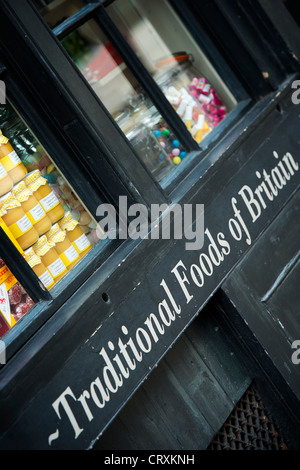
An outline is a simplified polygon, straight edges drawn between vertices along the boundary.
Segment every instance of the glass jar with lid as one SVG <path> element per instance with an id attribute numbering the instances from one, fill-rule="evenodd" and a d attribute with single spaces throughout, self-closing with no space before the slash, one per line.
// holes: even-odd
<path id="1" fill-rule="evenodd" d="M 9 176 L 7 172 L 1 163 L 0 164 L 0 197 L 9 192 L 10 192 L 13 187 L 13 182 Z"/>
<path id="2" fill-rule="evenodd" d="M 49 185 L 47 179 L 43 178 L 39 170 L 34 170 L 27 175 L 24 181 L 27 187 L 34 195 L 41 205 L 51 221 L 52 225 L 57 222 L 65 215 L 65 211 L 58 199 Z"/>
<path id="3" fill-rule="evenodd" d="M 55 282 L 57 282 L 63 278 L 67 273 L 67 268 L 64 264 L 56 250 L 54 244 L 49 244 L 46 235 L 42 235 L 37 242 L 33 247 L 35 254 L 40 257 L 41 260 L 44 265 L 49 271 L 51 275 Z"/>
<path id="4" fill-rule="evenodd" d="M 40 280 L 46 289 L 49 290 L 52 288 L 55 283 L 53 278 L 49 271 L 42 262 L 40 257 L 36 255 L 32 247 L 25 251 L 25 258 L 27 262 Z"/>
<path id="5" fill-rule="evenodd" d="M 0 206 L 3 212 L 2 218 L 4 222 L 7 226 L 9 230 L 17 241 L 23 250 L 27 249 L 35 243 L 38 239 L 38 234 L 28 217 L 25 213 L 19 201 L 15 199 L 14 195 L 10 192 L 4 196 L 0 200 Z"/>
<path id="6" fill-rule="evenodd" d="M 26 168 L 12 146 L 7 138 L 3 135 L 0 129 L 0 162 L 8 174 L 10 178 L 13 182 L 15 184 L 22 180 L 26 176 L 28 172 Z"/>
<path id="7" fill-rule="evenodd" d="M 166 97 L 195 139 L 199 143 L 217 124 L 223 120 L 226 115 L 226 107 L 215 90 L 205 77 L 203 73 L 195 68 L 193 55 L 185 52 L 177 52 L 156 62 L 157 75 L 156 80 Z"/>
<path id="8" fill-rule="evenodd" d="M 67 269 L 70 270 L 77 264 L 80 259 L 80 256 L 67 236 L 66 231 L 62 230 L 58 224 L 55 224 L 47 234 L 46 234 L 49 244 L 54 245 L 57 252 L 60 256 Z"/>
<path id="9" fill-rule="evenodd" d="M 91 250 L 92 246 L 89 240 L 81 228 L 78 221 L 74 220 L 72 216 L 71 212 L 67 212 L 64 217 L 59 223 L 60 228 L 65 231 L 69 240 L 72 244 L 80 256 L 80 259 L 89 251 Z"/>
<path id="10" fill-rule="evenodd" d="M 14 187 L 12 192 L 15 197 L 21 204 L 24 211 L 34 227 L 38 233 L 39 236 L 43 235 L 51 228 L 52 224 L 50 219 L 45 212 L 43 208 L 38 201 L 31 191 L 27 188 L 25 182 L 23 181 Z"/>

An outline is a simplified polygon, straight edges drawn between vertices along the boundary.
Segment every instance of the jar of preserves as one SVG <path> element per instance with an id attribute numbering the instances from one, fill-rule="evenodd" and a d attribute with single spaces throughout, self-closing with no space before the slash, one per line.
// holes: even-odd
<path id="1" fill-rule="evenodd" d="M 34 170 L 28 174 L 24 180 L 27 187 L 34 195 L 41 205 L 51 221 L 52 224 L 54 224 L 60 220 L 64 216 L 65 212 L 63 207 L 49 185 L 47 179 L 43 178 L 39 170 Z"/>
<path id="2" fill-rule="evenodd" d="M 7 212 L 1 216 L 9 230 L 17 241 L 23 250 L 28 248 L 34 244 L 38 239 L 38 234 L 28 217 L 25 213 L 22 207 L 20 202 L 14 198 L 13 194 L 11 192 L 3 196 L 0 200 L 0 206 L 3 212 Z"/>
<path id="3" fill-rule="evenodd" d="M 72 244 L 80 256 L 80 259 L 89 251 L 91 250 L 92 246 L 89 240 L 81 228 L 78 221 L 74 220 L 72 216 L 71 212 L 67 212 L 64 217 L 59 223 L 60 228 L 65 231 L 69 240 Z"/>
<path id="4" fill-rule="evenodd" d="M 37 242 L 33 247 L 35 254 L 40 257 L 41 260 L 44 265 L 49 271 L 51 275 L 55 282 L 57 282 L 63 278 L 67 274 L 67 269 L 56 250 L 54 244 L 49 244 L 46 235 L 42 235 Z"/>
<path id="5" fill-rule="evenodd" d="M 6 137 L 2 135 L 2 131 L 0 129 L 0 162 L 6 171 L 13 182 L 15 184 L 22 180 L 28 173 L 26 168 L 13 148 L 9 141 Z"/>
<path id="6" fill-rule="evenodd" d="M 62 230 L 58 224 L 55 224 L 52 228 L 46 235 L 49 243 L 55 245 L 55 248 L 68 270 L 71 270 L 74 266 L 80 260 L 80 256 L 68 238 L 66 232 Z"/>
<path id="7" fill-rule="evenodd" d="M 13 187 L 13 182 L 9 176 L 7 172 L 1 163 L 0 164 L 0 197 L 9 192 L 10 192 Z"/>
<path id="8" fill-rule="evenodd" d="M 43 208 L 38 201 L 31 191 L 27 188 L 25 182 L 23 181 L 14 187 L 12 192 L 16 199 L 20 202 L 23 209 L 27 216 L 38 233 L 39 236 L 43 235 L 51 228 L 52 224 L 50 219 L 45 212 Z"/>
<path id="9" fill-rule="evenodd" d="M 40 257 L 36 255 L 32 247 L 25 251 L 25 258 L 27 262 L 35 273 L 41 282 L 47 290 L 50 290 L 53 286 L 55 284 L 54 280 L 52 276 L 48 270 L 42 262 Z"/>

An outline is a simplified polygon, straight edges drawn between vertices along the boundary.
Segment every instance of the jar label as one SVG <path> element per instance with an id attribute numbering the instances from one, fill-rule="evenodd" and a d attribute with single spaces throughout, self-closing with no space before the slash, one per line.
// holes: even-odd
<path id="1" fill-rule="evenodd" d="M 84 233 L 82 236 L 81 236 L 73 242 L 76 249 L 80 254 L 92 245 Z"/>
<path id="2" fill-rule="evenodd" d="M 68 266 L 77 259 L 79 258 L 79 256 L 77 252 L 73 246 L 70 246 L 65 252 L 60 255 L 61 258 L 63 262 L 66 266 Z"/>
<path id="3" fill-rule="evenodd" d="M 29 231 L 33 227 L 31 222 L 27 216 L 28 215 L 25 215 L 15 223 L 10 226 L 9 229 L 14 237 L 15 238 L 17 239 Z"/>
<path id="4" fill-rule="evenodd" d="M 64 272 L 66 271 L 66 267 L 60 258 L 57 259 L 57 260 L 48 266 L 47 267 L 49 271 L 53 278 L 54 280 Z"/>
<path id="5" fill-rule="evenodd" d="M 40 276 L 39 277 L 40 280 L 47 290 L 49 288 L 54 284 L 54 280 L 50 273 L 51 272 L 46 271 L 45 273 Z"/>
<path id="6" fill-rule="evenodd" d="M 46 214 L 44 210 L 40 204 L 38 204 L 30 210 L 27 214 L 27 215 L 29 219 L 33 225 L 41 220 L 45 217 L 46 217 Z"/>
<path id="7" fill-rule="evenodd" d="M 1 163 L 0 164 L 0 180 L 7 176 L 7 173 L 5 169 Z"/>
<path id="8" fill-rule="evenodd" d="M 1 162 L 7 172 L 8 172 L 17 166 L 22 163 L 20 159 L 15 151 L 12 151 L 12 152 L 3 158 L 2 157 Z"/>
<path id="9" fill-rule="evenodd" d="M 53 209 L 55 207 L 60 204 L 59 201 L 53 191 L 52 192 L 42 199 L 39 202 L 45 211 L 46 213 Z"/>

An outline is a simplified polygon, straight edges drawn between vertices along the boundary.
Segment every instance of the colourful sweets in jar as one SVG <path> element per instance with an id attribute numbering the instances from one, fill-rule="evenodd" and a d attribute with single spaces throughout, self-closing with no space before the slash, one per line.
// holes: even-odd
<path id="1" fill-rule="evenodd" d="M 2 135 L 2 131 L 0 129 L 0 162 L 8 174 L 10 178 L 13 182 L 15 184 L 22 180 L 27 174 L 27 170 L 7 138 Z"/>
<path id="2" fill-rule="evenodd" d="M 49 244 L 46 235 L 42 235 L 37 242 L 33 247 L 34 251 L 40 258 L 45 267 L 48 269 L 54 281 L 57 282 L 63 278 L 67 273 L 67 269 L 56 250 L 54 244 Z"/>
<path id="3" fill-rule="evenodd" d="M 23 181 L 14 187 L 12 192 L 16 199 L 20 202 L 23 209 L 25 213 L 31 222 L 33 226 L 40 236 L 44 234 L 51 228 L 52 224 L 50 219 L 45 212 L 43 208 L 38 201 L 31 191 L 27 188 L 24 181 Z"/>
<path id="4" fill-rule="evenodd" d="M 49 185 L 46 179 L 42 177 L 39 170 L 34 170 L 27 175 L 24 181 L 27 187 L 34 195 L 48 216 L 52 224 L 56 223 L 63 217 L 65 212 L 63 207 Z"/>
<path id="5" fill-rule="evenodd" d="M 63 231 L 57 223 L 52 228 L 46 235 L 49 243 L 56 246 L 54 247 L 68 270 L 71 270 L 74 266 L 80 259 L 79 255 L 70 241 L 67 236 L 67 234 L 64 230 Z"/>
<path id="6" fill-rule="evenodd" d="M 40 257 L 36 255 L 32 247 L 25 251 L 25 258 L 27 262 L 35 273 L 36 275 L 47 290 L 49 290 L 53 287 L 55 283 L 53 278 L 49 271 L 42 262 Z"/>
<path id="7" fill-rule="evenodd" d="M 1 163 L 0 164 L 0 197 L 9 192 L 10 192 L 13 187 L 13 182 L 11 178 L 9 176 L 7 172 Z"/>
<path id="8" fill-rule="evenodd" d="M 59 223 L 62 230 L 65 230 L 68 238 L 80 256 L 80 259 L 89 251 L 91 250 L 92 246 L 89 240 L 81 228 L 78 221 L 74 220 L 71 213 L 67 212 L 64 217 Z"/>
<path id="9" fill-rule="evenodd" d="M 2 213 L 2 218 L 4 222 L 7 226 L 9 230 L 12 235 L 17 241 L 23 250 L 27 249 L 35 243 L 38 239 L 38 234 L 31 222 L 25 213 L 22 207 L 20 202 L 14 198 L 13 194 L 11 192 L 3 196 L 0 200 L 0 205 Z"/>

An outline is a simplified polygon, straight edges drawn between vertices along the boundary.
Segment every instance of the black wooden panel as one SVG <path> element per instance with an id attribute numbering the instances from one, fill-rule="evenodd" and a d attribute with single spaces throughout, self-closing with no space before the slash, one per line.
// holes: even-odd
<path id="1" fill-rule="evenodd" d="M 223 286 L 225 292 L 286 381 L 295 395 L 300 399 L 300 366 L 292 362 L 292 341 L 300 339 L 300 325 L 299 316 L 300 304 L 299 281 L 299 257 L 300 241 L 299 237 L 300 223 L 299 213 L 300 201 L 300 192 L 298 191 L 262 236 L 257 243 L 249 252 L 243 261 L 232 273 Z"/>
<path id="2" fill-rule="evenodd" d="M 218 316 L 210 303 L 201 314 L 201 318 L 195 320 L 144 383 L 95 445 L 93 450 L 160 450 L 164 449 L 175 450 L 199 450 L 206 449 L 213 437 L 219 430 L 249 385 L 251 379 L 236 355 L 232 352 L 218 318 Z"/>

